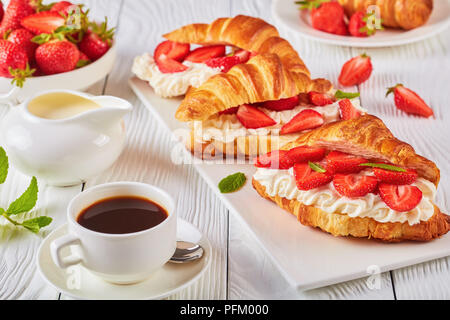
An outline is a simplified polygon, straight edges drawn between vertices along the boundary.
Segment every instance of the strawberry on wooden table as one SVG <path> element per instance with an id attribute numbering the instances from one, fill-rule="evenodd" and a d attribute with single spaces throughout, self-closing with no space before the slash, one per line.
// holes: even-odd
<path id="1" fill-rule="evenodd" d="M 397 84 L 396 86 L 389 88 L 387 92 L 386 97 L 391 93 L 394 93 L 394 98 L 395 104 L 399 109 L 404 111 L 408 113 L 415 114 L 427 118 L 433 116 L 434 114 L 433 110 L 429 107 L 419 95 L 413 91 L 405 87 L 401 84 Z"/>
<path id="2" fill-rule="evenodd" d="M 35 35 L 27 29 L 21 28 L 13 31 L 9 34 L 7 40 L 13 42 L 26 51 L 28 57 L 28 61 L 30 62 L 34 60 L 35 51 L 38 46 L 38 44 L 31 41 Z"/>
<path id="3" fill-rule="evenodd" d="M 330 173 L 326 171 L 324 172 L 320 172 L 314 171 L 311 167 L 309 163 L 296 163 L 293 169 L 294 175 L 296 182 L 297 188 L 304 191 L 316 188 L 326 184 L 332 181 L 333 177 Z"/>
<path id="4" fill-rule="evenodd" d="M 341 119 L 344 120 L 355 119 L 360 117 L 361 116 L 361 112 L 355 108 L 349 99 L 344 99 L 340 100 L 338 104 L 339 104 Z"/>
<path id="5" fill-rule="evenodd" d="M 295 164 L 296 163 L 311 161 L 318 161 L 323 159 L 325 155 L 326 151 L 326 149 L 324 148 L 304 146 L 300 146 L 291 149 L 288 151 L 286 156 Z"/>
<path id="6" fill-rule="evenodd" d="M 29 4 L 33 1 L 29 0 L 11 0 L 7 7 L 0 25 L 0 35 L 4 35 L 5 32 L 10 31 L 17 29 L 21 27 L 21 20 L 26 17 L 34 13 L 34 8 Z"/>
<path id="7" fill-rule="evenodd" d="M 288 98 L 281 99 L 277 100 L 267 101 L 261 103 L 260 106 L 271 110 L 278 111 L 290 110 L 298 106 L 299 102 L 299 95 Z"/>
<path id="8" fill-rule="evenodd" d="M 316 106 L 324 106 L 330 104 L 331 104 L 334 102 L 328 95 L 314 91 L 310 91 L 309 93 L 308 91 L 308 96 L 310 103 Z"/>
<path id="9" fill-rule="evenodd" d="M 378 187 L 379 194 L 381 198 L 386 204 L 390 208 L 396 211 L 402 212 L 406 212 L 411 210 L 415 208 L 420 202 L 422 198 L 422 192 L 418 187 L 409 185 L 396 185 L 384 183 L 380 183 Z"/>
<path id="10" fill-rule="evenodd" d="M 61 41 L 59 40 L 53 40 L 39 46 L 36 50 L 35 58 L 37 63 L 39 67 L 44 73 L 49 75 L 54 74 L 65 72 L 73 70 L 76 66 L 79 60 L 80 53 L 77 47 L 72 43 L 66 40 Z"/>
<path id="11" fill-rule="evenodd" d="M 206 46 L 197 48 L 192 51 L 187 55 L 185 59 L 186 61 L 190 61 L 196 63 L 202 63 L 212 58 L 223 57 L 225 54 L 225 46 L 223 45 L 212 45 L 210 46 Z"/>
<path id="12" fill-rule="evenodd" d="M 255 129 L 263 127 L 271 126 L 276 124 L 276 122 L 262 111 L 257 108 L 251 106 L 246 104 L 240 106 L 236 114 L 237 118 L 244 127 L 250 129 Z"/>
<path id="13" fill-rule="evenodd" d="M 256 167 L 286 170 L 292 167 L 294 164 L 291 159 L 287 156 L 289 151 L 283 150 L 276 150 L 260 156 L 254 159 L 254 164 Z"/>
<path id="14" fill-rule="evenodd" d="M 345 153 L 338 151 L 331 151 L 326 157 L 328 167 L 332 172 L 339 173 L 355 173 L 359 172 L 366 168 L 359 165 L 368 162 L 365 158 Z"/>
<path id="15" fill-rule="evenodd" d="M 346 86 L 351 86 L 360 84 L 367 80 L 370 76 L 372 72 L 373 68 L 370 57 L 365 54 L 363 54 L 353 58 L 346 62 L 343 66 L 338 80 L 341 85 Z"/>
<path id="16" fill-rule="evenodd" d="M 23 27 L 36 34 L 44 33 L 49 34 L 53 33 L 54 31 L 65 24 L 65 18 L 61 14 L 57 12 L 47 11 L 43 11 L 28 16 L 22 19 L 21 24 Z"/>
<path id="17" fill-rule="evenodd" d="M 289 121 L 288 123 L 284 124 L 280 131 L 280 134 L 284 134 L 293 133 L 315 128 L 320 126 L 325 122 L 321 114 L 311 109 L 305 109 L 300 112 Z"/>
<path id="18" fill-rule="evenodd" d="M 340 173 L 334 175 L 333 180 L 333 184 L 336 190 L 340 195 L 348 197 L 361 197 L 375 190 L 378 184 L 377 177 L 354 174 L 338 174 Z"/>
<path id="19" fill-rule="evenodd" d="M 418 176 L 417 172 L 413 169 L 407 169 L 403 172 L 399 171 L 395 171 L 379 168 L 373 168 L 373 172 L 375 176 L 379 181 L 391 184 L 402 185 L 406 185 L 415 182 Z"/>

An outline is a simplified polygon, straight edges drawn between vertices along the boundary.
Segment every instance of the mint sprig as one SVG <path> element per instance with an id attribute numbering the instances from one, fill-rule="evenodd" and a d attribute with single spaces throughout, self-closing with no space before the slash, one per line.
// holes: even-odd
<path id="1" fill-rule="evenodd" d="M 351 99 L 356 98 L 360 96 L 360 93 L 358 92 L 352 93 L 348 92 L 344 92 L 340 90 L 337 90 L 335 94 L 335 98 L 340 99 Z"/>
<path id="2" fill-rule="evenodd" d="M 383 163 L 363 163 L 359 165 L 362 166 L 379 168 L 392 171 L 402 172 L 406 172 L 407 171 L 403 168 L 387 164 Z"/>
<path id="3" fill-rule="evenodd" d="M 326 171 L 323 167 L 318 164 L 314 163 L 315 162 L 308 161 L 308 164 L 310 168 L 314 171 L 321 173 L 325 173 Z"/>
<path id="4" fill-rule="evenodd" d="M 221 193 L 230 193 L 236 191 L 242 187 L 245 183 L 246 182 L 246 178 L 245 174 L 241 172 L 236 172 L 238 173 L 232 174 L 224 178 L 219 182 L 218 186 Z"/>
<path id="5" fill-rule="evenodd" d="M 8 158 L 5 151 L 1 146 L 0 148 L 0 184 L 4 183 L 6 179 L 8 172 L 9 166 L 8 162 Z"/>

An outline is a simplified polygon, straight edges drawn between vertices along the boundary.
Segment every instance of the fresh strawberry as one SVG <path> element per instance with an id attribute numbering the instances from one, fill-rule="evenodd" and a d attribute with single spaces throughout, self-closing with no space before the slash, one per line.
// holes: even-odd
<path id="1" fill-rule="evenodd" d="M 308 163 L 296 163 L 293 169 L 297 187 L 300 190 L 308 190 L 316 188 L 326 184 L 333 180 L 333 176 L 327 172 L 323 173 L 312 170 Z"/>
<path id="2" fill-rule="evenodd" d="M 38 46 L 38 44 L 31 41 L 31 40 L 34 36 L 35 35 L 28 30 L 23 28 L 21 28 L 13 31 L 9 34 L 7 40 L 12 42 L 16 44 L 25 50 L 27 54 L 28 60 L 30 62 L 34 60 L 35 51 Z"/>
<path id="3" fill-rule="evenodd" d="M 4 11 L 3 4 L 0 0 L 0 21 L 2 21 L 4 15 Z"/>
<path id="4" fill-rule="evenodd" d="M 316 106 L 324 106 L 330 104 L 331 104 L 334 102 L 328 95 L 314 91 L 310 91 L 309 93 L 308 91 L 308 96 L 310 103 Z"/>
<path id="5" fill-rule="evenodd" d="M 65 23 L 65 19 L 62 15 L 57 12 L 46 11 L 42 11 L 28 16 L 21 20 L 21 25 L 28 30 L 36 34 L 44 33 L 49 34 L 53 33 L 57 28 L 63 26 Z"/>
<path id="6" fill-rule="evenodd" d="M 341 22 L 337 24 L 335 31 L 333 33 L 337 35 L 340 35 L 345 36 L 349 35 L 349 32 L 348 27 L 343 19 Z"/>
<path id="7" fill-rule="evenodd" d="M 85 66 L 92 62 L 91 61 L 84 53 L 80 51 L 79 54 L 79 59 L 76 65 L 76 68 L 80 68 Z"/>
<path id="8" fill-rule="evenodd" d="M 260 110 L 256 108 L 246 104 L 240 106 L 236 114 L 238 119 L 245 128 L 254 129 L 275 125 L 277 123 L 273 119 Z"/>
<path id="9" fill-rule="evenodd" d="M 343 120 L 355 119 L 360 117 L 361 116 L 361 112 L 355 108 L 349 99 L 343 99 L 339 101 L 339 105 L 341 118 Z"/>
<path id="10" fill-rule="evenodd" d="M 339 194 L 343 196 L 350 197 L 361 197 L 369 193 L 374 191 L 377 187 L 378 181 L 375 177 L 371 176 L 363 176 L 356 174 L 335 174 L 333 178 L 333 183 L 334 187 Z"/>
<path id="11" fill-rule="evenodd" d="M 253 160 L 256 167 L 277 169 L 286 170 L 293 166 L 293 163 L 289 157 L 287 157 L 288 151 L 284 150 L 276 150 L 263 155 L 261 155 Z"/>
<path id="12" fill-rule="evenodd" d="M 224 57 L 212 58 L 205 61 L 204 63 L 208 66 L 212 68 L 217 68 L 221 70 L 223 72 L 227 72 L 234 66 L 241 63 L 241 58 L 238 56 L 226 56 Z"/>
<path id="13" fill-rule="evenodd" d="M 260 106 L 271 110 L 277 111 L 290 110 L 298 106 L 299 102 L 299 97 L 297 96 L 293 96 L 293 97 L 276 100 L 268 101 L 266 101 L 260 104 Z"/>
<path id="14" fill-rule="evenodd" d="M 381 198 L 386 204 L 390 208 L 396 211 L 402 212 L 406 212 L 411 210 L 415 208 L 420 202 L 422 198 L 422 192 L 418 187 L 409 185 L 396 185 L 384 183 L 380 183 L 378 187 L 379 194 Z"/>
<path id="15" fill-rule="evenodd" d="M 2 39 L 0 42 L 0 77 L 6 77 L 11 78 L 13 77 L 10 72 L 10 68 L 13 69 L 21 69 L 21 70 L 25 69 L 28 61 L 27 55 L 25 50 L 21 47 L 14 43 L 7 40 Z"/>
<path id="16" fill-rule="evenodd" d="M 188 69 L 188 67 L 177 61 L 173 59 L 169 58 L 165 55 L 163 53 L 156 61 L 156 63 L 160 72 L 165 73 L 173 73 L 182 72 Z"/>
<path id="17" fill-rule="evenodd" d="M 10 31 L 17 29 L 21 27 L 21 20 L 26 17 L 34 13 L 34 10 L 30 4 L 31 0 L 11 0 L 7 7 L 0 25 L 0 35 L 4 35 L 5 32 Z"/>
<path id="18" fill-rule="evenodd" d="M 353 14 L 350 19 L 348 27 L 349 31 L 352 36 L 361 37 L 366 37 L 371 36 L 375 34 L 376 30 L 375 28 L 368 25 L 368 22 L 371 17 L 374 13 L 367 13 L 363 11 L 358 11 Z"/>
<path id="19" fill-rule="evenodd" d="M 235 107 L 232 107 L 227 109 L 220 112 L 219 111 L 220 116 L 222 114 L 236 114 L 239 108 L 239 106 Z"/>
<path id="20" fill-rule="evenodd" d="M 406 169 L 406 172 L 401 172 L 389 170 L 378 168 L 373 168 L 373 172 L 375 176 L 380 181 L 386 183 L 398 185 L 407 185 L 415 182 L 418 176 L 417 172 L 413 169 Z"/>
<path id="21" fill-rule="evenodd" d="M 107 20 L 105 17 L 105 21 L 100 24 L 92 24 L 91 28 L 83 38 L 79 44 L 79 49 L 88 56 L 90 60 L 94 61 L 98 59 L 102 56 L 108 51 L 112 44 L 112 40 L 114 35 L 114 28 L 108 29 L 107 24 Z M 189 51 L 189 48 L 186 50 Z"/>
<path id="22" fill-rule="evenodd" d="M 51 6 L 51 9 L 48 11 L 57 12 L 66 16 L 71 12 L 74 10 L 77 10 L 75 9 L 80 8 L 80 6 L 70 3 L 72 2 L 66 1 L 59 1 Z"/>
<path id="23" fill-rule="evenodd" d="M 180 62 L 184 60 L 187 55 L 189 54 L 190 46 L 189 44 L 179 43 L 166 40 L 161 43 L 155 48 L 154 55 L 154 59 L 157 60 L 160 56 L 165 55 L 167 58 L 175 60 Z"/>
<path id="24" fill-rule="evenodd" d="M 239 58 L 241 62 L 239 63 L 245 63 L 252 57 L 256 55 L 256 54 L 246 50 L 239 50 L 235 52 L 234 55 L 235 56 L 239 57 Z"/>
<path id="25" fill-rule="evenodd" d="M 280 131 L 280 134 L 284 134 L 293 133 L 301 131 L 315 128 L 320 126 L 325 122 L 321 114 L 311 109 L 305 109 L 300 112 L 289 121 L 288 123 L 284 124 Z"/>
<path id="26" fill-rule="evenodd" d="M 372 72 L 373 68 L 371 62 L 371 58 L 364 54 L 353 58 L 346 62 L 343 66 L 338 80 L 341 85 L 346 86 L 351 86 L 360 84 L 367 80 L 370 76 Z"/>
<path id="27" fill-rule="evenodd" d="M 335 173 L 356 173 L 364 169 L 360 164 L 369 162 L 365 158 L 337 151 L 331 151 L 326 157 L 327 162 L 329 170 Z"/>
<path id="28" fill-rule="evenodd" d="M 392 91 L 394 94 L 394 98 L 395 104 L 399 109 L 404 111 L 408 113 L 419 115 L 427 118 L 434 115 L 433 110 L 426 104 L 422 98 L 413 91 L 405 87 L 401 84 L 397 84 L 397 85 L 388 89 L 386 96 L 388 96 Z"/>
<path id="29" fill-rule="evenodd" d="M 209 46 L 206 46 L 197 48 L 192 51 L 187 55 L 185 59 L 186 61 L 190 61 L 196 63 L 202 63 L 209 59 L 213 58 L 222 57 L 225 55 L 225 46 L 223 45 L 213 45 Z"/>
<path id="30" fill-rule="evenodd" d="M 310 15 L 312 27 L 316 29 L 330 33 L 337 34 L 347 34 L 344 18 L 344 10 L 342 6 L 337 2 L 309 1 L 305 1 L 304 5 L 310 9 Z"/>
<path id="31" fill-rule="evenodd" d="M 294 164 L 296 163 L 312 161 L 318 161 L 323 159 L 325 155 L 326 151 L 326 149 L 317 147 L 300 146 L 291 149 L 288 151 L 287 156 Z"/>
<path id="32" fill-rule="evenodd" d="M 74 70 L 79 60 L 80 53 L 77 47 L 72 43 L 68 41 L 53 40 L 43 44 L 38 47 L 35 54 L 36 61 L 40 69 L 47 75 L 51 74 L 55 74 Z"/>

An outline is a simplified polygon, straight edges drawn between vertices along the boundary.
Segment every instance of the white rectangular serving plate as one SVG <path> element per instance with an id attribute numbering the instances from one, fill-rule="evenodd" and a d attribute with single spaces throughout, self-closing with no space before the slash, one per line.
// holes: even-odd
<path id="1" fill-rule="evenodd" d="M 335 237 L 319 230 L 301 225 L 294 216 L 281 209 L 274 203 L 260 197 L 252 187 L 251 182 L 252 176 L 255 170 L 251 164 L 218 164 L 198 163 L 194 161 L 193 165 L 228 208 L 246 225 L 289 283 L 301 290 L 307 290 L 346 281 L 369 276 L 377 272 L 382 272 L 407 266 L 450 255 L 450 238 L 448 234 L 439 239 L 429 242 L 418 242 L 384 243 L 377 241 L 347 237 Z M 173 117 L 181 99 L 166 99 L 158 97 L 146 82 L 134 77 L 128 81 L 132 89 L 152 114 L 172 132 L 178 129 L 186 129 L 187 125 L 178 121 Z M 219 181 L 230 174 L 240 171 L 246 175 L 247 181 L 243 188 L 237 192 L 229 194 L 221 194 L 217 186 Z"/>

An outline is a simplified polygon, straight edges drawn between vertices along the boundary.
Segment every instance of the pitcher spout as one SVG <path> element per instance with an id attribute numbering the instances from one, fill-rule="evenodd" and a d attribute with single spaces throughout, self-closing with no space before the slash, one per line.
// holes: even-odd
<path id="1" fill-rule="evenodd" d="M 88 111 L 81 117 L 94 124 L 103 126 L 106 125 L 111 125 L 116 123 L 132 110 L 132 105 L 127 101 L 123 99 L 111 96 L 101 96 L 91 99 L 102 107 Z"/>

